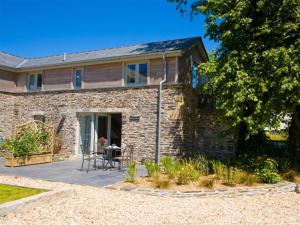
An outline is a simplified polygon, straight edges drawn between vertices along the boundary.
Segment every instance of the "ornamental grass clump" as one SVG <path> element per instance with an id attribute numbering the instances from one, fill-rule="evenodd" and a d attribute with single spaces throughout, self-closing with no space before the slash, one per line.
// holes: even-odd
<path id="1" fill-rule="evenodd" d="M 147 170 L 147 173 L 148 177 L 151 177 L 156 173 L 160 172 L 160 168 L 158 164 L 153 162 L 145 162 L 145 166 Z"/>
<path id="2" fill-rule="evenodd" d="M 198 155 L 189 160 L 193 163 L 193 164 L 196 169 L 202 174 L 200 175 L 208 175 L 209 173 L 209 162 L 206 157 L 205 157 L 202 155 Z"/>
<path id="3" fill-rule="evenodd" d="M 199 183 L 199 184 L 201 187 L 205 187 L 211 189 L 214 187 L 215 182 L 215 178 L 213 177 L 204 177 L 206 178 L 202 178 Z"/>
<path id="4" fill-rule="evenodd" d="M 215 174 L 215 178 L 218 179 L 222 179 L 225 175 L 227 172 L 227 166 L 220 161 L 219 160 L 215 160 L 211 162 L 213 173 Z"/>
<path id="5" fill-rule="evenodd" d="M 175 178 L 181 167 L 181 163 L 177 160 L 173 160 L 171 157 L 167 156 L 166 156 L 161 159 L 161 164 L 164 171 L 166 175 L 168 175 L 171 179 Z"/>
<path id="6" fill-rule="evenodd" d="M 256 175 L 252 174 L 239 170 L 238 171 L 236 174 L 235 181 L 238 184 L 242 184 L 248 186 L 252 186 L 257 182 L 257 178 Z"/>
<path id="7" fill-rule="evenodd" d="M 136 176 L 137 172 L 137 163 L 134 161 L 130 163 L 128 167 L 128 175 L 126 179 L 129 182 L 134 183 L 135 181 Z"/>
<path id="8" fill-rule="evenodd" d="M 186 162 L 183 162 L 181 167 L 177 174 L 176 179 L 176 183 L 179 185 L 186 185 L 190 183 L 191 182 L 196 181 L 199 179 L 200 175 L 199 171 L 194 167 L 193 163 L 185 161 Z"/>
<path id="9" fill-rule="evenodd" d="M 157 172 L 155 172 L 152 177 L 152 186 L 155 188 L 168 188 L 170 186 L 171 182 L 169 177 L 168 176 L 164 176 L 161 174 Z"/>

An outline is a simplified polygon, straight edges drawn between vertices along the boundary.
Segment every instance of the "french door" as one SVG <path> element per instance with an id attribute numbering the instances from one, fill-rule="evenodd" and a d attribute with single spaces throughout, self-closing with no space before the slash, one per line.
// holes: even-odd
<path id="1" fill-rule="evenodd" d="M 103 137 L 107 139 L 107 144 L 109 145 L 110 143 L 111 137 L 111 117 L 109 114 L 91 113 L 90 114 L 86 113 L 87 114 L 79 114 L 78 118 L 79 124 L 79 139 L 78 154 L 81 154 L 81 150 L 80 145 L 83 145 L 90 149 L 90 151 L 94 151 L 97 147 L 98 141 L 99 138 Z"/>

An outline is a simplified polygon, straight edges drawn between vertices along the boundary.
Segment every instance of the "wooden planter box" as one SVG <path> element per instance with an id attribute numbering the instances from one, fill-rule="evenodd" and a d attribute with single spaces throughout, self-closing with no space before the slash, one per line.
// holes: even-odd
<path id="1" fill-rule="evenodd" d="M 11 167 L 15 167 L 29 165 L 47 163 L 52 162 L 53 156 L 51 153 L 46 153 L 44 154 L 30 155 L 22 157 L 14 157 L 11 155 L 6 155 L 5 158 L 5 166 Z"/>

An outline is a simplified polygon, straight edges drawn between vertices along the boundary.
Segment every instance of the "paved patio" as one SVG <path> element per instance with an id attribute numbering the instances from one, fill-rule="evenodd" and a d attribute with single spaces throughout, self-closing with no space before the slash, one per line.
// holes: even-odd
<path id="1" fill-rule="evenodd" d="M 105 170 L 102 169 L 94 170 L 91 165 L 90 169 L 92 169 L 87 173 L 84 166 L 84 171 L 80 171 L 81 165 L 82 160 L 73 160 L 58 162 L 43 164 L 34 165 L 19 167 L 14 167 L 12 168 L 4 166 L 3 158 L 0 158 L 0 174 L 20 176 L 40 179 L 52 181 L 62 182 L 74 184 L 81 184 L 95 186 L 104 186 L 112 184 L 122 180 L 126 177 L 127 173 L 125 172 L 121 172 L 116 168 Z M 138 168 L 138 175 L 145 175 L 146 173 L 145 169 L 141 165 Z"/>

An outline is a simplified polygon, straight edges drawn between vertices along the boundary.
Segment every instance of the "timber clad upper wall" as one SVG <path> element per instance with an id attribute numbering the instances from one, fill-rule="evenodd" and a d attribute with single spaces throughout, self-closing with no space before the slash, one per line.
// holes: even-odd
<path id="1" fill-rule="evenodd" d="M 0 71 L 0 91 L 14 91 L 14 90 L 16 87 L 16 74 L 12 72 L 1 70 Z"/>
<path id="2" fill-rule="evenodd" d="M 88 66 L 84 67 L 84 88 L 91 88 L 106 87 L 121 86 L 122 84 L 122 63 L 112 63 L 108 64 L 103 64 Z"/>
<path id="3" fill-rule="evenodd" d="M 116 63 L 110 63 L 84 66 L 79 68 L 83 68 L 84 73 L 83 78 L 84 89 L 107 87 L 122 87 L 122 82 L 123 74 L 126 68 L 122 68 L 122 66 L 126 67 L 126 62 L 123 63 L 120 62 Z M 68 67 L 70 68 L 49 69 L 40 71 L 43 75 L 43 82 L 42 91 L 67 90 L 71 90 L 72 88 L 73 74 L 74 68 Z M 0 70 L 0 90 L 11 92 L 27 92 L 26 83 L 27 75 L 31 73 L 29 72 L 14 73 Z M 164 69 L 164 63 L 162 58 L 149 60 L 149 67 L 150 85 L 158 85 L 163 77 Z M 177 68 L 176 57 L 167 58 L 167 83 L 171 83 L 175 82 Z M 130 63 L 135 63 L 134 61 L 130 61 Z"/>
<path id="4" fill-rule="evenodd" d="M 164 70 L 164 63 L 162 59 L 152 59 L 154 60 L 150 60 L 150 83 L 153 84 L 159 84 L 163 76 Z M 174 82 L 175 80 L 176 62 L 176 58 L 175 57 L 167 59 L 167 82 L 170 83 Z"/>
<path id="5" fill-rule="evenodd" d="M 22 92 L 26 91 L 26 77 L 27 73 L 18 73 L 16 77 L 16 92 Z"/>
<path id="6" fill-rule="evenodd" d="M 58 69 L 46 70 L 44 71 L 43 80 L 43 90 L 47 91 L 50 90 L 62 90 L 71 89 L 72 85 L 71 87 L 73 69 L 71 68 L 66 68 L 62 69 Z"/>

